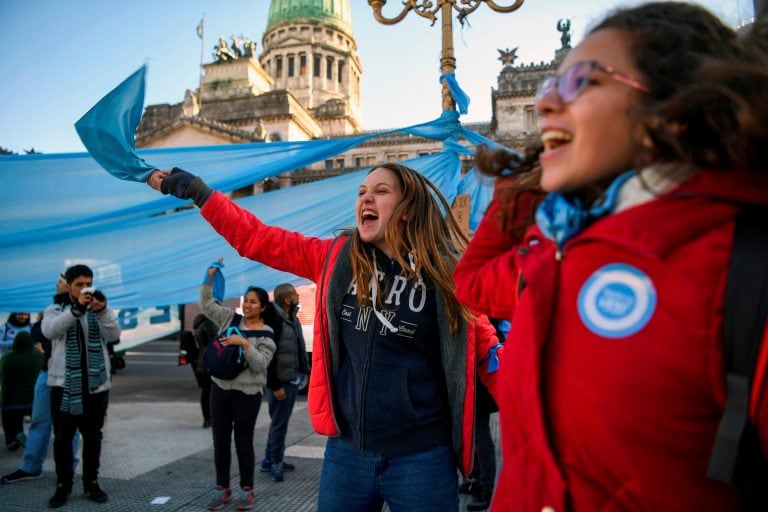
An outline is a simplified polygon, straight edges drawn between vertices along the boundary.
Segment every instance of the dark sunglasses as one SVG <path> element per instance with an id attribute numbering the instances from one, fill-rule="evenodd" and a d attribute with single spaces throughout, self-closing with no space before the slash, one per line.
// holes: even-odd
<path id="1" fill-rule="evenodd" d="M 596 70 L 605 73 L 611 78 L 635 89 L 647 93 L 651 91 L 644 84 L 632 77 L 617 71 L 612 67 L 603 65 L 596 61 L 582 61 L 573 64 L 561 74 L 548 77 L 539 85 L 535 99 L 536 103 L 555 90 L 561 101 L 567 104 L 576 100 L 584 91 L 589 84 L 592 76 Z"/>

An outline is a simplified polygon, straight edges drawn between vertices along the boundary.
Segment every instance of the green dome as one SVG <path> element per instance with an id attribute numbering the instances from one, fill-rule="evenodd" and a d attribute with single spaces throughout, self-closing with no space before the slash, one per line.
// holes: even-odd
<path id="1" fill-rule="evenodd" d="M 268 17 L 267 31 L 280 24 L 290 22 L 313 21 L 331 25 L 352 36 L 352 24 L 350 4 L 349 0 L 271 0 Z"/>

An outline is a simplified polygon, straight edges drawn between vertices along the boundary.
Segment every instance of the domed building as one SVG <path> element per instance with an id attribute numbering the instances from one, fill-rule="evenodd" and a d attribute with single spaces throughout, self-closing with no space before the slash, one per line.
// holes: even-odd
<path id="1" fill-rule="evenodd" d="M 364 132 L 360 122 L 360 83 L 363 70 L 354 36 L 349 0 L 271 0 L 266 27 L 261 40 L 261 52 L 253 40 L 220 37 L 212 55 L 212 61 L 204 65 L 200 90 L 187 92 L 182 103 L 151 105 L 146 108 L 136 135 L 136 146 L 140 148 L 195 146 L 283 140 L 298 141 L 324 137 L 341 137 Z M 498 87 L 492 90 L 493 117 L 489 122 L 468 124 L 468 128 L 513 147 L 520 148 L 536 135 L 538 119 L 532 105 L 538 82 L 556 69 L 556 65 L 567 50 L 564 45 L 556 54 L 556 59 L 548 63 L 514 65 L 515 51 L 500 51 L 503 67 L 498 79 Z M 333 176 L 384 162 L 398 161 L 443 151 L 441 142 L 400 133 L 387 133 L 325 161 L 234 191 L 233 198 Z M 314 308 L 314 284 L 298 288 L 303 306 L 300 318 L 309 347 L 311 343 Z M 191 321 L 199 311 L 197 304 L 187 304 L 184 309 L 185 329 L 192 330 Z M 472 160 L 466 156 L 465 164 L 468 168 Z"/>
<path id="2" fill-rule="evenodd" d="M 136 134 L 136 146 L 142 148 L 210 145 L 282 140 L 299 141 L 364 133 L 360 121 L 360 84 L 363 71 L 353 30 L 350 0 L 271 0 L 260 52 L 256 42 L 234 36 L 219 38 L 212 54 L 212 61 L 204 65 L 200 90 L 187 91 L 183 103 L 148 105 Z M 515 65 L 516 51 L 500 50 L 503 67 L 491 95 L 493 116 L 489 122 L 468 124 L 468 128 L 513 147 L 522 148 L 535 137 L 538 129 L 538 115 L 534 108 L 534 94 L 539 82 L 554 71 L 571 46 L 564 41 L 552 62 Z M 341 155 L 239 191 L 234 195 L 243 195 L 315 180 L 384 162 L 398 161 L 442 151 L 441 142 L 393 132 L 377 137 Z"/>
<path id="3" fill-rule="evenodd" d="M 362 69 L 353 33 L 349 0 L 271 0 L 267 24 L 262 40 L 262 52 L 257 56 L 256 42 L 234 36 L 229 39 L 220 37 L 213 53 L 213 62 L 204 65 L 200 91 L 187 91 L 184 102 L 175 105 L 161 104 L 147 107 L 137 133 L 137 147 L 189 146 L 275 140 L 308 140 L 313 138 L 360 133 L 360 81 Z"/>

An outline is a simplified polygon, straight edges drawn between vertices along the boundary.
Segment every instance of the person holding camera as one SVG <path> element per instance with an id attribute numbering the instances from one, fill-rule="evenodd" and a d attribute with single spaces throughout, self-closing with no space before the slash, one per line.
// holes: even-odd
<path id="1" fill-rule="evenodd" d="M 78 428 L 83 438 L 83 485 L 85 497 L 102 504 L 108 500 L 108 496 L 99 486 L 97 480 L 101 448 L 102 432 L 108 404 L 108 391 L 110 387 L 110 361 L 106 341 L 119 339 L 121 332 L 116 315 L 107 305 L 107 297 L 93 287 L 93 272 L 87 265 L 78 264 L 67 269 L 64 276 L 70 290 L 54 297 L 54 304 L 45 309 L 42 326 L 43 335 L 52 340 L 52 351 L 48 369 L 48 384 L 51 388 L 51 405 L 54 434 L 54 456 L 57 478 L 56 490 L 48 504 L 50 508 L 59 508 L 65 504 L 72 489 L 73 479 L 72 440 Z"/>

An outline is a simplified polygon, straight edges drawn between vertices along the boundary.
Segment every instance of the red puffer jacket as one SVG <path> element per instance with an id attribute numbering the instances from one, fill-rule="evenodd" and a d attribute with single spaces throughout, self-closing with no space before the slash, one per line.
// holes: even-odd
<path id="1" fill-rule="evenodd" d="M 514 312 L 495 385 L 490 389 L 500 407 L 503 465 L 492 507 L 495 511 L 538 512 L 548 505 L 556 511 L 712 511 L 739 510 L 736 488 L 707 479 L 706 470 L 725 399 L 725 381 L 722 350 L 724 294 L 738 203 L 768 204 L 766 185 L 748 184 L 735 176 L 702 171 L 662 196 L 598 220 L 566 243 L 559 262 L 552 242 L 533 226 L 521 242 L 499 232 L 490 212 L 454 273 L 459 298 L 471 307 L 494 314 Z M 764 340 L 757 365 L 749 412 L 763 447 L 768 447 L 768 407 L 765 401 L 768 340 Z"/>
<path id="2" fill-rule="evenodd" d="M 201 214 L 241 255 L 279 270 L 309 279 L 317 284 L 312 363 L 308 402 L 309 412 L 314 429 L 320 434 L 330 436 L 340 435 L 335 414 L 332 369 L 339 356 L 331 347 L 338 347 L 338 323 L 335 318 L 329 318 L 327 301 L 330 293 L 336 298 L 347 289 L 351 281 L 335 274 L 344 274 L 351 278 L 351 265 L 345 252 L 347 237 L 321 240 L 262 223 L 256 216 L 240 207 L 217 191 L 204 204 Z M 441 359 L 447 382 L 448 398 L 452 421 L 452 444 L 457 464 L 466 475 L 471 469 L 473 454 L 475 361 L 481 359 L 496 342 L 495 331 L 486 317 L 481 316 L 454 336 L 441 329 Z M 438 308 L 438 324 L 447 326 L 447 320 L 440 318 L 442 309 Z M 494 374 L 484 378 L 494 383 Z"/>

